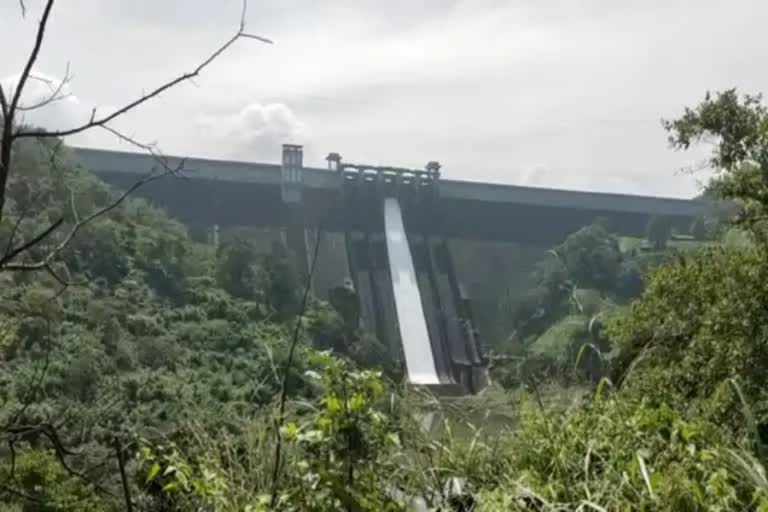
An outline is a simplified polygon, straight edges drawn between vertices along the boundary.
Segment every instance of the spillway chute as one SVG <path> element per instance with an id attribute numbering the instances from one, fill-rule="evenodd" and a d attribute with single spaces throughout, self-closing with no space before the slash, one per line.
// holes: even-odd
<path id="1" fill-rule="evenodd" d="M 383 207 L 385 228 L 386 245 L 399 330 L 408 378 L 411 383 L 425 385 L 437 385 L 441 384 L 436 367 L 412 256 L 404 227 L 399 201 L 395 198 L 385 198 Z"/>

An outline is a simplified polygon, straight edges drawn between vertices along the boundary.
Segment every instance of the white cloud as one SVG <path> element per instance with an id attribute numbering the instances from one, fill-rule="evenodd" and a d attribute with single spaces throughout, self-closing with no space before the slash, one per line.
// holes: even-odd
<path id="1" fill-rule="evenodd" d="M 284 103 L 250 103 L 233 115 L 212 115 L 202 116 L 198 119 L 197 126 L 198 137 L 214 145 L 219 153 L 238 158 L 273 158 L 282 143 L 304 143 L 307 136 L 307 128 Z"/>
<path id="2" fill-rule="evenodd" d="M 678 115 L 684 106 L 697 102 L 706 90 L 737 86 L 750 93 L 768 90 L 768 70 L 760 66 L 768 4 L 761 0 L 647 0 L 641 3 L 600 0 L 390 0 L 336 0 L 324 3 L 307 0 L 274 2 L 251 2 L 247 28 L 276 40 L 274 47 L 241 40 L 195 80 L 199 87 L 183 85 L 142 106 L 119 123 L 120 128 L 144 140 L 158 141 L 164 152 L 214 157 L 277 160 L 282 142 L 310 143 L 318 151 L 305 151 L 307 163 L 320 166 L 325 153 L 336 150 L 350 160 L 419 167 L 429 160 L 441 160 L 447 177 L 511 183 L 529 181 L 548 186 L 683 196 L 697 192 L 696 178 L 674 173 L 700 156 L 669 151 L 658 118 Z M 83 104 L 122 104 L 183 71 L 192 69 L 235 29 L 241 11 L 237 0 L 189 0 L 180 14 L 169 6 L 147 9 L 151 0 L 71 0 L 56 7 L 38 66 L 55 70 L 71 60 L 77 71 L 76 89 Z M 41 4 L 31 2 L 26 20 L 21 20 L 15 2 L 0 3 L 0 31 L 11 48 L 29 48 Z M 0 61 L 0 77 L 21 69 L 25 53 L 13 51 Z M 549 171 L 535 176 L 525 174 L 537 165 Z M 270 112 L 270 105 L 290 106 Z"/>

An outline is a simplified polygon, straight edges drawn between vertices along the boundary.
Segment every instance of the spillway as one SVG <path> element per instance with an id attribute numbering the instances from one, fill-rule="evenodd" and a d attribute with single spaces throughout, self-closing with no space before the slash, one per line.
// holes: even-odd
<path id="1" fill-rule="evenodd" d="M 386 244 L 400 336 L 402 343 L 408 379 L 411 383 L 425 385 L 439 385 L 440 381 L 436 368 L 412 256 L 404 227 L 400 205 L 396 198 L 384 198 L 384 213 Z"/>

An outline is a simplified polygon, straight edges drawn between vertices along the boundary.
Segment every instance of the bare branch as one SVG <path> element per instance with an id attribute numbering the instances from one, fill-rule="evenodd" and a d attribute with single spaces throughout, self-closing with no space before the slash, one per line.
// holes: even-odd
<path id="1" fill-rule="evenodd" d="M 47 0 L 37 32 L 34 45 L 31 53 L 17 83 L 15 91 L 9 107 L 9 114 L 12 119 L 19 103 L 22 92 L 37 59 L 42 45 L 47 25 L 52 8 L 54 4 L 54 0 Z"/>
<path id="2" fill-rule="evenodd" d="M 31 262 L 13 262 L 14 258 L 45 240 L 63 223 L 61 219 L 27 242 L 16 248 L 11 247 L 0 260 L 0 270 L 30 271 L 43 269 L 62 282 L 50 265 L 52 259 L 62 251 L 82 226 L 113 209 L 138 188 L 148 182 L 169 174 L 176 176 L 183 169 L 184 161 L 174 168 L 153 145 L 141 143 L 109 126 L 110 122 L 182 82 L 191 81 L 240 38 L 254 39 L 271 44 L 269 39 L 245 32 L 247 0 L 243 0 L 243 6 L 238 31 L 189 72 L 182 74 L 107 115 L 99 117 L 95 107 L 92 111 L 89 121 L 75 128 L 53 131 L 20 128 L 14 133 L 14 128 L 21 125 L 13 120 L 17 112 L 36 109 L 64 98 L 63 89 L 71 78 L 68 65 L 65 77 L 53 89 L 51 80 L 35 76 L 32 71 L 40 51 L 54 0 L 47 0 L 36 36 L 35 44 L 25 66 L 9 105 L 4 94 L 0 98 L 4 113 L 3 128 L 0 132 L 0 220 L 3 216 L 7 181 L 10 174 L 11 150 L 16 138 L 35 137 L 39 140 L 53 137 L 58 138 L 79 133 L 97 127 L 107 130 L 122 140 L 149 152 L 165 172 L 157 173 L 154 169 L 117 198 L 114 202 L 84 218 L 80 218 L 74 204 L 74 195 L 70 189 L 70 200 L 74 223 L 71 229 L 62 240 L 44 258 Z M 43 80 L 52 88 L 50 96 L 32 105 L 20 106 L 20 100 L 25 84 L 31 79 Z M 55 154 L 51 161 L 55 167 Z"/>
<path id="3" fill-rule="evenodd" d="M 6 247 L 2 258 L 0 258 L 0 267 L 3 261 L 10 261 L 12 256 L 9 257 L 9 253 L 13 245 L 17 231 L 20 225 L 26 217 L 29 209 L 37 200 L 29 200 L 22 211 L 17 218 L 15 222 L 6 245 Z M 63 144 L 63 140 L 59 140 L 51 154 L 49 162 L 53 168 L 59 172 L 62 180 L 66 185 L 61 172 L 56 164 L 55 157 L 58 151 Z M 44 144 L 40 144 L 47 149 L 49 149 Z"/>
<path id="4" fill-rule="evenodd" d="M 70 83 L 72 79 L 72 75 L 70 73 L 70 66 L 68 62 L 64 77 L 58 82 L 41 77 L 30 75 L 30 78 L 40 81 L 49 86 L 50 91 L 50 95 L 36 103 L 31 105 L 25 105 L 19 104 L 17 107 L 17 111 L 24 112 L 35 110 L 64 99 L 70 98 L 72 93 L 62 94 L 64 87 Z"/>
<path id="5" fill-rule="evenodd" d="M 12 146 L 14 141 L 13 130 L 15 114 L 24 88 L 33 67 L 38 57 L 41 48 L 50 14 L 55 0 L 47 0 L 37 31 L 33 48 L 18 81 L 9 104 L 7 104 L 7 98 L 4 98 L 3 128 L 0 134 L 0 221 L 4 212 L 7 181 L 10 173 Z M 22 8 L 25 5 L 21 1 Z"/>
<path id="6" fill-rule="evenodd" d="M 309 271 L 307 276 L 300 308 L 298 313 L 288 354 L 283 371 L 279 402 L 278 415 L 276 419 L 275 432 L 276 439 L 272 477 L 272 485 L 270 502 L 273 509 L 276 505 L 280 482 L 279 478 L 282 467 L 282 435 L 281 430 L 285 422 L 285 413 L 289 389 L 289 378 L 291 369 L 294 363 L 294 356 L 298 343 L 304 316 L 308 301 L 313 276 L 316 268 L 323 231 L 322 227 L 317 230 L 314 249 Z"/>
<path id="7" fill-rule="evenodd" d="M 5 432 L 17 438 L 23 438 L 24 436 L 37 435 L 41 436 L 47 439 L 53 448 L 54 453 L 60 464 L 70 475 L 74 476 L 91 485 L 98 491 L 102 493 L 114 497 L 118 497 L 112 492 L 91 479 L 83 473 L 73 468 L 66 459 L 67 456 L 78 455 L 65 447 L 56 428 L 49 423 L 43 423 L 33 425 L 21 425 L 8 427 Z"/>
<path id="8" fill-rule="evenodd" d="M 32 503 L 43 504 L 44 502 L 38 498 L 34 496 L 25 493 L 14 488 L 4 484 L 0 484 L 0 490 L 16 496 L 28 501 Z"/>
<path id="9" fill-rule="evenodd" d="M 60 284 L 65 288 L 67 287 L 69 283 L 56 273 L 56 272 L 53 268 L 50 263 L 47 263 L 44 268 L 47 272 Z"/>
<path id="10" fill-rule="evenodd" d="M 121 140 L 130 144 L 149 153 L 164 172 L 175 177 L 180 177 L 187 159 L 181 159 L 176 166 L 171 166 L 169 161 L 158 148 L 156 143 L 143 143 L 134 138 L 123 133 L 107 125 L 103 125 L 101 128 L 111 133 Z"/>
<path id="11" fill-rule="evenodd" d="M 61 226 L 64 221 L 63 217 L 59 219 L 35 236 L 18 247 L 10 250 L 0 261 L 0 269 L 9 268 L 5 263 L 9 262 L 18 255 L 26 251 L 40 243 L 51 235 L 57 228 Z M 38 268 L 42 268 L 45 266 L 43 262 Z"/>
<path id="12" fill-rule="evenodd" d="M 61 285 L 66 286 L 66 281 L 56 274 L 51 265 L 52 260 L 67 246 L 82 227 L 99 217 L 108 213 L 117 207 L 135 191 L 145 184 L 170 175 L 176 177 L 182 172 L 186 162 L 183 158 L 176 166 L 171 166 L 167 158 L 160 153 L 154 145 L 140 142 L 108 126 L 101 127 L 123 140 L 150 153 L 160 168 L 154 167 L 143 177 L 135 182 L 118 196 L 114 201 L 82 218 L 76 208 L 74 192 L 62 177 L 64 185 L 70 192 L 70 206 L 73 217 L 73 225 L 62 241 L 55 246 L 47 255 L 34 262 L 11 263 L 15 257 L 45 240 L 65 221 L 63 217 L 42 232 L 17 248 L 11 250 L 0 259 L 0 270 L 30 271 L 39 270 L 47 270 Z M 41 146 L 51 151 L 50 164 L 54 170 L 59 170 L 56 160 L 58 149 L 64 144 L 60 139 L 53 151 L 40 141 Z"/>
<path id="13" fill-rule="evenodd" d="M 7 99 L 1 82 L 0 84 L 0 113 L 2 116 L 4 118 L 8 116 L 8 106 Z"/>
<path id="14" fill-rule="evenodd" d="M 184 73 L 156 88 L 150 92 L 142 94 L 139 98 L 127 104 L 110 114 L 103 117 L 97 118 L 95 108 L 92 112 L 90 120 L 86 123 L 74 128 L 49 132 L 41 130 L 21 131 L 14 134 L 14 138 L 33 137 L 62 137 L 76 134 L 95 127 L 102 127 L 107 124 L 151 99 L 158 96 L 167 90 L 183 82 L 188 81 L 196 77 L 215 60 L 238 40 L 242 38 L 254 39 L 269 44 L 273 43 L 270 39 L 245 32 L 245 14 L 248 3 L 244 0 L 240 26 L 237 32 L 191 71 Z"/>
<path id="15" fill-rule="evenodd" d="M 125 468 L 125 462 L 123 449 L 119 437 L 115 437 L 114 442 L 114 447 L 117 457 L 123 491 L 127 512 L 133 512 L 133 505 L 131 497 L 130 488 Z"/>
<path id="16" fill-rule="evenodd" d="M 274 42 L 270 39 L 258 35 L 246 33 L 244 33 L 240 34 L 241 39 L 242 38 L 252 39 L 260 41 L 267 44 L 274 44 Z"/>
<path id="17" fill-rule="evenodd" d="M 17 232 L 21 224 L 26 217 L 28 211 L 31 203 L 31 201 L 27 204 L 26 204 L 22 212 L 18 216 L 10 233 L 6 245 L 1 261 L 6 259 L 13 245 Z"/>
<path id="18" fill-rule="evenodd" d="M 26 8 L 25 1 L 23 0 L 19 0 L 19 5 L 21 10 L 22 16 L 22 18 L 25 18 L 26 14 Z"/>
<path id="19" fill-rule="evenodd" d="M 19 271 L 31 271 L 35 270 L 46 269 L 54 258 L 66 247 L 81 228 L 88 223 L 118 207 L 122 202 L 136 190 L 145 184 L 165 176 L 165 173 L 157 174 L 152 170 L 146 175 L 118 196 L 117 199 L 108 205 L 92 213 L 74 224 L 63 240 L 42 259 L 31 263 L 8 263 L 4 264 L 0 260 L 0 269 Z M 48 230 L 23 246 L 20 250 L 13 251 L 12 256 L 16 255 L 39 242 L 51 233 L 64 219 L 60 219 L 57 224 L 48 228 Z M 4 261 L 10 261 L 10 258 Z"/>

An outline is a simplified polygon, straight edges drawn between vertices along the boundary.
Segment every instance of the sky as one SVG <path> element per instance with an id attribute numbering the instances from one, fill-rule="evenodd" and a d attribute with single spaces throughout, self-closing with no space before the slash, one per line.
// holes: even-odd
<path id="1" fill-rule="evenodd" d="M 703 98 L 705 91 L 737 87 L 744 93 L 768 91 L 768 66 L 764 66 L 764 20 L 768 18 L 768 3 L 763 0 L 431 0 L 249 0 L 246 19 L 248 31 L 274 40 L 273 46 L 249 39 L 240 40 L 192 82 L 180 85 L 115 122 L 114 127 L 142 141 L 155 143 L 167 154 L 256 161 L 279 162 L 281 143 L 304 144 L 306 165 L 324 166 L 327 153 L 340 152 L 346 161 L 421 168 L 430 160 L 440 160 L 446 178 L 559 188 L 681 197 L 696 195 L 707 173 L 684 171 L 705 159 L 705 149 L 681 154 L 670 149 L 660 119 L 674 117 Z M 58 0 L 54 6 L 40 58 L 23 100 L 31 104 L 69 71 L 68 99 L 27 115 L 26 121 L 60 129 L 88 118 L 93 108 L 106 113 L 197 65 L 238 29 L 242 0 Z M 10 89 L 30 50 L 43 0 L 28 0 L 24 19 L 16 0 L 0 2 L 0 29 L 6 50 L 0 60 L 0 82 Z M 100 129 L 69 140 L 70 144 L 129 150 L 134 149 Z"/>

